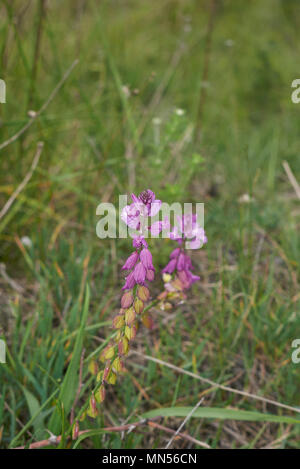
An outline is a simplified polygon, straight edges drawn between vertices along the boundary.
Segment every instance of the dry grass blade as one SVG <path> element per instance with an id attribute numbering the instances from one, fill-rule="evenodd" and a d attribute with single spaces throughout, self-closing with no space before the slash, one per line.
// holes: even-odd
<path id="1" fill-rule="evenodd" d="M 241 395 L 248 398 L 260 401 L 266 403 L 295 412 L 300 413 L 300 408 L 296 408 L 264 397 L 249 393 L 245 391 L 241 391 L 227 386 L 219 384 L 207 378 L 205 378 L 195 373 L 185 370 L 170 363 L 164 361 L 141 353 L 137 351 L 130 352 L 142 357 L 147 360 L 149 360 L 172 369 L 177 372 L 190 376 L 198 380 L 206 383 L 216 388 L 229 392 Z"/>
<path id="2" fill-rule="evenodd" d="M 6 147 L 10 144 L 16 141 L 19 137 L 25 133 L 48 106 L 54 98 L 62 86 L 69 76 L 75 66 L 76 66 L 80 60 L 76 59 L 65 73 L 50 95 L 48 99 L 47 99 L 39 110 L 33 114 L 29 121 L 15 134 L 7 140 L 0 144 L 0 150 Z"/>
<path id="3" fill-rule="evenodd" d="M 201 398 L 194 408 L 191 411 L 186 417 L 178 428 L 177 430 L 169 441 L 165 448 L 166 449 L 168 449 L 172 443 L 175 437 L 180 433 L 182 429 L 190 418 L 191 418 L 193 414 L 196 410 L 201 404 L 202 403 L 204 398 Z"/>
<path id="4" fill-rule="evenodd" d="M 43 149 L 44 143 L 42 142 L 38 142 L 37 147 L 36 153 L 33 160 L 32 164 L 29 170 L 24 179 L 14 192 L 10 198 L 8 200 L 0 212 L 0 219 L 2 219 L 18 196 L 28 183 L 31 178 L 36 167 L 39 161 L 41 153 Z"/>
<path id="5" fill-rule="evenodd" d="M 293 187 L 298 198 L 300 199 L 300 187 L 293 173 L 292 172 L 290 167 L 287 161 L 283 161 L 282 165 L 283 165 L 284 168 L 290 182 Z"/>

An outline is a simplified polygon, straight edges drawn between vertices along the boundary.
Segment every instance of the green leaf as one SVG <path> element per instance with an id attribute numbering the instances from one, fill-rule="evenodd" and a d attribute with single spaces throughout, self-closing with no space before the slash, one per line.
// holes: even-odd
<path id="1" fill-rule="evenodd" d="M 261 421 L 268 422 L 272 422 L 296 424 L 300 424 L 300 419 L 296 419 L 291 417 L 248 411 L 224 408 L 203 407 L 204 408 L 197 408 L 190 418 L 203 418 L 229 420 Z M 167 408 L 155 409 L 145 413 L 141 416 L 144 418 L 150 418 L 158 416 L 169 417 L 185 417 L 192 411 L 193 407 L 171 407 Z"/>
<path id="2" fill-rule="evenodd" d="M 23 427 L 20 431 L 12 440 L 9 445 L 9 448 L 13 448 L 16 444 L 16 443 L 27 430 L 33 424 L 35 420 L 40 414 L 52 401 L 56 395 L 58 391 L 58 389 L 56 389 L 49 397 L 40 407 L 38 410 L 32 417 Z"/>
<path id="3" fill-rule="evenodd" d="M 67 415 L 70 411 L 75 398 L 78 386 L 78 373 L 83 345 L 83 340 L 84 336 L 89 304 L 90 292 L 88 285 L 86 289 L 85 299 L 80 326 L 76 339 L 75 345 L 72 357 L 62 384 L 58 399 L 60 400 L 64 407 L 65 415 Z M 60 411 L 56 409 L 50 420 L 49 427 L 52 432 L 56 435 L 61 431 L 61 415 Z"/>
<path id="4" fill-rule="evenodd" d="M 22 385 L 22 389 L 26 399 L 30 414 L 31 418 L 36 415 L 37 415 L 33 423 L 34 430 L 36 435 L 35 435 L 38 439 L 38 433 L 44 428 L 43 415 L 39 412 L 41 407 L 39 402 L 37 398 L 29 391 L 24 387 Z"/>

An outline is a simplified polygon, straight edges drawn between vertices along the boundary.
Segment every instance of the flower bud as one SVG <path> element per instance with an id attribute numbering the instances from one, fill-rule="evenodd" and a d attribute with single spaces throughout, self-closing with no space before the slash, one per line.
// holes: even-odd
<path id="1" fill-rule="evenodd" d="M 123 315 L 118 315 L 114 317 L 113 322 L 113 328 L 115 329 L 119 329 L 123 327 L 125 323 Z M 111 356 L 110 358 L 112 358 Z"/>
<path id="2" fill-rule="evenodd" d="M 89 372 L 93 375 L 97 375 L 98 371 L 98 365 L 96 361 L 92 359 L 89 363 L 88 368 Z"/>
<path id="3" fill-rule="evenodd" d="M 82 422 L 85 420 L 87 413 L 87 411 L 83 411 L 83 412 L 81 415 L 79 419 L 81 423 Z"/>
<path id="4" fill-rule="evenodd" d="M 137 314 L 139 314 L 143 311 L 144 307 L 144 303 L 139 298 L 135 298 L 134 304 L 134 308 Z"/>
<path id="5" fill-rule="evenodd" d="M 103 375 L 103 371 L 99 371 L 96 377 L 96 382 L 98 382 L 102 381 Z"/>
<path id="6" fill-rule="evenodd" d="M 75 440 L 78 438 L 79 432 L 79 423 L 76 419 L 76 421 L 73 426 L 72 429 L 72 439 Z"/>
<path id="7" fill-rule="evenodd" d="M 131 325 L 134 321 L 136 317 L 136 313 L 134 309 L 133 308 L 129 308 L 125 313 L 125 321 L 126 325 Z"/>
<path id="8" fill-rule="evenodd" d="M 128 291 L 124 293 L 121 299 L 121 305 L 124 309 L 128 308 L 132 305 L 133 301 L 133 295 L 131 291 Z"/>
<path id="9" fill-rule="evenodd" d="M 139 298 L 141 300 L 145 302 L 149 300 L 150 294 L 149 289 L 145 286 L 139 286 L 137 290 L 137 295 Z"/>
<path id="10" fill-rule="evenodd" d="M 103 402 L 105 398 L 105 389 L 104 385 L 101 385 L 98 390 L 97 390 L 95 394 L 95 398 L 96 400 L 99 404 Z"/>
<path id="11" fill-rule="evenodd" d="M 129 347 L 128 341 L 125 336 L 119 341 L 118 346 L 118 350 L 120 355 L 126 355 L 128 353 Z"/>
<path id="12" fill-rule="evenodd" d="M 136 332 L 136 328 L 133 324 L 131 327 L 127 326 L 125 328 L 125 335 L 129 341 L 134 339 L 136 335 L 137 331 Z"/>

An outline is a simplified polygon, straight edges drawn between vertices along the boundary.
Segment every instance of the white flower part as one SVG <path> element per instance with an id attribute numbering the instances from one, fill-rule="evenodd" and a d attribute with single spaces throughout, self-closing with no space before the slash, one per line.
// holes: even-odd
<path id="1" fill-rule="evenodd" d="M 250 203 L 254 201 L 255 199 L 250 196 L 250 195 L 246 193 L 242 195 L 241 195 L 238 200 L 241 203 Z"/>
<path id="2" fill-rule="evenodd" d="M 155 125 L 159 126 L 162 122 L 162 120 L 158 117 L 154 117 L 152 120 L 153 125 Z"/>
<path id="3" fill-rule="evenodd" d="M 225 39 L 225 44 L 227 47 L 231 47 L 234 46 L 235 42 L 235 41 L 231 39 L 227 39 L 226 41 Z"/>
<path id="4" fill-rule="evenodd" d="M 181 109 L 182 108 L 178 108 L 175 110 L 175 114 L 179 116 L 183 116 L 185 114 L 185 110 Z"/>
<path id="5" fill-rule="evenodd" d="M 22 242 L 23 246 L 31 248 L 30 247 L 32 246 L 32 242 L 30 238 L 27 236 L 23 236 L 21 239 L 21 244 Z"/>

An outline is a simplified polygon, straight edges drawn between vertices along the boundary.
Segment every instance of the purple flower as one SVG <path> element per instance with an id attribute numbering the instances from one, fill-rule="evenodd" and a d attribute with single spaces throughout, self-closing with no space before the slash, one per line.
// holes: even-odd
<path id="1" fill-rule="evenodd" d="M 196 249 L 208 241 L 207 240 L 204 230 L 197 222 L 197 215 L 188 214 L 182 217 L 178 217 L 177 221 L 178 221 L 177 225 L 170 231 L 169 235 L 170 239 L 176 240 L 180 247 L 173 250 L 170 256 L 170 260 L 161 273 L 167 273 L 171 274 L 176 270 L 176 275 L 180 282 L 182 289 L 187 289 L 191 287 L 191 285 L 200 279 L 200 277 L 192 273 L 193 267 L 190 257 L 185 253 L 182 245 L 183 239 L 190 240 L 188 246 L 191 249 Z M 175 282 L 173 287 L 172 282 L 168 282 L 165 287 L 170 290 L 176 289 Z"/>
<path id="2" fill-rule="evenodd" d="M 135 265 L 139 257 L 139 255 L 137 251 L 134 251 L 128 258 L 125 263 L 122 267 L 122 270 L 131 270 Z"/>
<path id="3" fill-rule="evenodd" d="M 176 267 L 177 261 L 176 259 L 173 259 L 169 261 L 169 262 L 162 271 L 163 273 L 167 273 L 172 274 L 174 271 Z"/>
<path id="4" fill-rule="evenodd" d="M 132 289 L 135 285 L 136 283 L 133 272 L 132 272 L 126 277 L 125 282 L 125 284 L 122 289 L 123 290 L 128 289 Z"/>
<path id="5" fill-rule="evenodd" d="M 180 271 L 184 270 L 185 266 L 185 256 L 183 252 L 181 252 L 178 257 L 177 264 L 177 270 Z"/>
<path id="6" fill-rule="evenodd" d="M 143 284 L 144 284 L 146 276 L 146 270 L 142 262 L 138 262 L 138 263 L 135 267 L 133 273 L 135 282 L 142 285 Z"/>
<path id="7" fill-rule="evenodd" d="M 145 268 L 151 270 L 155 271 L 152 261 L 152 256 L 151 252 L 147 249 L 144 248 L 140 253 L 140 259 Z"/>
<path id="8" fill-rule="evenodd" d="M 188 243 L 188 249 L 196 249 L 200 248 L 203 244 L 207 243 L 207 238 L 204 229 L 197 223 L 197 214 L 189 214 L 177 218 L 177 226 L 173 227 L 169 234 L 170 239 L 176 240 L 181 245 L 183 239 L 189 240 Z"/>
<path id="9" fill-rule="evenodd" d="M 162 203 L 161 200 L 155 199 L 155 194 L 149 189 L 142 192 L 138 197 L 134 194 L 131 195 L 133 203 L 124 207 L 121 214 L 121 219 L 131 228 L 140 231 L 142 235 L 144 230 L 148 231 L 147 222 L 147 218 L 152 217 L 156 215 L 160 209 Z M 155 231 L 159 228 L 156 224 L 154 228 Z"/>
<path id="10" fill-rule="evenodd" d="M 154 270 L 150 269 L 152 270 L 147 270 L 146 277 L 148 281 L 153 281 L 154 279 Z"/>
<path id="11" fill-rule="evenodd" d="M 133 247 L 136 247 L 134 248 L 138 249 L 142 247 L 148 248 L 148 245 L 143 236 L 135 236 L 133 240 Z"/>
<path id="12" fill-rule="evenodd" d="M 180 249 L 179 247 L 175 249 L 171 252 L 170 257 L 170 259 L 173 259 L 178 257 L 180 253 Z"/>

